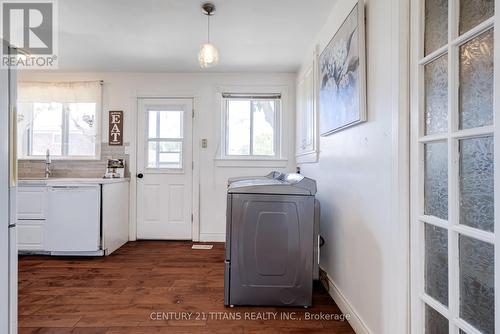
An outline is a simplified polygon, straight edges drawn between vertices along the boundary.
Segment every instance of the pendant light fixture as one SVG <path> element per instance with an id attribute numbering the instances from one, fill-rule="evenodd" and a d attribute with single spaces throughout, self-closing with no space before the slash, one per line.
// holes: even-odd
<path id="1" fill-rule="evenodd" d="M 219 60 L 218 50 L 214 45 L 210 43 L 210 16 L 214 15 L 215 9 L 215 4 L 208 2 L 202 5 L 202 10 L 203 14 L 207 16 L 208 27 L 207 32 L 207 43 L 203 44 L 200 49 L 198 58 L 200 66 L 203 68 L 211 67 L 217 64 Z"/>

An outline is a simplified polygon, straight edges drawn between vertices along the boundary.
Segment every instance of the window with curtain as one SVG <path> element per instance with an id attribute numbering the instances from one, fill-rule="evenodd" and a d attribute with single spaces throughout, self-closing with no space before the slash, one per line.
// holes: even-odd
<path id="1" fill-rule="evenodd" d="M 44 158 L 48 149 L 52 157 L 63 159 L 100 159 L 100 130 L 102 86 L 100 81 L 93 82 L 60 82 L 56 83 L 36 82 L 20 82 L 18 86 L 18 102 L 17 106 L 18 120 L 18 156 L 22 159 L 31 159 Z"/>

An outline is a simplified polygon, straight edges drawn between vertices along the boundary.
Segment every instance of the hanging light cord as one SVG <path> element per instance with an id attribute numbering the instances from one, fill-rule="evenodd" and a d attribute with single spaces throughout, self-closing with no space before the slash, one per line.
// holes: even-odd
<path id="1" fill-rule="evenodd" d="M 207 32 L 207 36 L 208 34 L 207 39 L 208 43 L 210 43 L 210 13 L 208 13 L 207 16 L 207 26 L 208 24 Z"/>

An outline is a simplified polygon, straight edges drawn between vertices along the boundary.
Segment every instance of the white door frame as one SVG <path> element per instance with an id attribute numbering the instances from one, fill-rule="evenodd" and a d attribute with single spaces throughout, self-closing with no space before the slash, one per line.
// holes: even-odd
<path id="1" fill-rule="evenodd" d="M 458 247 L 458 237 L 451 237 L 455 232 L 494 244 L 495 329 L 500 328 L 500 206 L 498 190 L 500 185 L 500 139 L 499 105 L 496 98 L 500 96 L 500 35 L 497 29 L 500 25 L 500 15 L 496 13 L 500 7 L 500 0 L 495 0 L 495 16 L 457 38 L 453 36 L 456 26 L 459 0 L 452 0 L 448 2 L 449 9 L 448 26 L 449 37 L 445 48 L 443 47 L 423 58 L 421 54 L 421 45 L 423 45 L 423 0 L 411 0 L 410 55 L 410 106 L 411 130 L 410 144 L 411 188 L 410 227 L 411 241 L 410 260 L 411 266 L 410 313 L 411 333 L 424 333 L 425 328 L 423 303 L 427 303 L 449 320 L 450 333 L 458 333 L 458 327 L 471 333 L 480 333 L 456 316 L 459 312 L 459 305 L 453 304 L 458 298 L 459 254 L 455 251 Z M 458 70 L 451 65 L 457 65 L 459 61 L 458 56 L 450 53 L 457 45 L 490 26 L 494 26 L 494 122 L 493 126 L 460 131 L 469 135 L 476 135 L 493 131 L 494 139 L 494 234 L 475 230 L 458 224 L 456 215 L 448 217 L 447 223 L 438 218 L 421 215 L 423 206 L 423 148 L 415 148 L 423 142 L 423 124 L 422 109 L 423 103 L 423 71 L 421 63 L 427 63 L 426 59 L 437 59 L 444 50 L 448 57 L 448 133 L 425 136 L 431 139 L 455 140 L 455 126 L 458 98 Z M 419 220 L 446 228 L 448 232 L 448 309 L 424 293 L 424 247 L 423 222 L 417 223 Z M 458 207 L 458 166 L 458 157 L 449 150 L 456 144 L 448 144 L 448 192 L 449 204 L 453 213 Z"/>
<path id="2" fill-rule="evenodd" d="M 192 100 L 193 107 L 192 132 L 192 159 L 193 163 L 192 178 L 192 212 L 193 216 L 192 227 L 192 241 L 200 241 L 200 221 L 199 216 L 200 190 L 199 151 L 198 124 L 196 114 L 199 99 L 196 94 L 180 94 L 176 95 L 168 94 L 164 95 L 158 94 L 152 95 L 142 94 L 131 98 L 133 105 L 131 116 L 133 124 L 136 124 L 132 128 L 134 131 L 131 141 L 131 147 L 129 152 L 130 162 L 129 170 L 131 183 L 130 192 L 130 217 L 129 240 L 133 241 L 137 240 L 137 171 L 137 148 L 142 147 L 138 142 L 138 118 L 140 114 L 139 106 L 140 100 L 149 99 L 177 100 L 182 99 L 188 99 Z"/>

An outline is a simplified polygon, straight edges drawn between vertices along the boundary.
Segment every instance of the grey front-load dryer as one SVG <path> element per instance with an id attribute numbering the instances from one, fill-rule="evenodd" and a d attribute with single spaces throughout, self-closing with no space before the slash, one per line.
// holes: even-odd
<path id="1" fill-rule="evenodd" d="M 316 182 L 297 174 L 283 174 L 276 178 L 243 179 L 229 183 L 227 199 L 227 224 L 225 266 L 225 305 L 263 305 L 286 306 L 310 306 L 312 302 L 312 291 L 314 260 L 315 232 L 314 227 Z"/>

